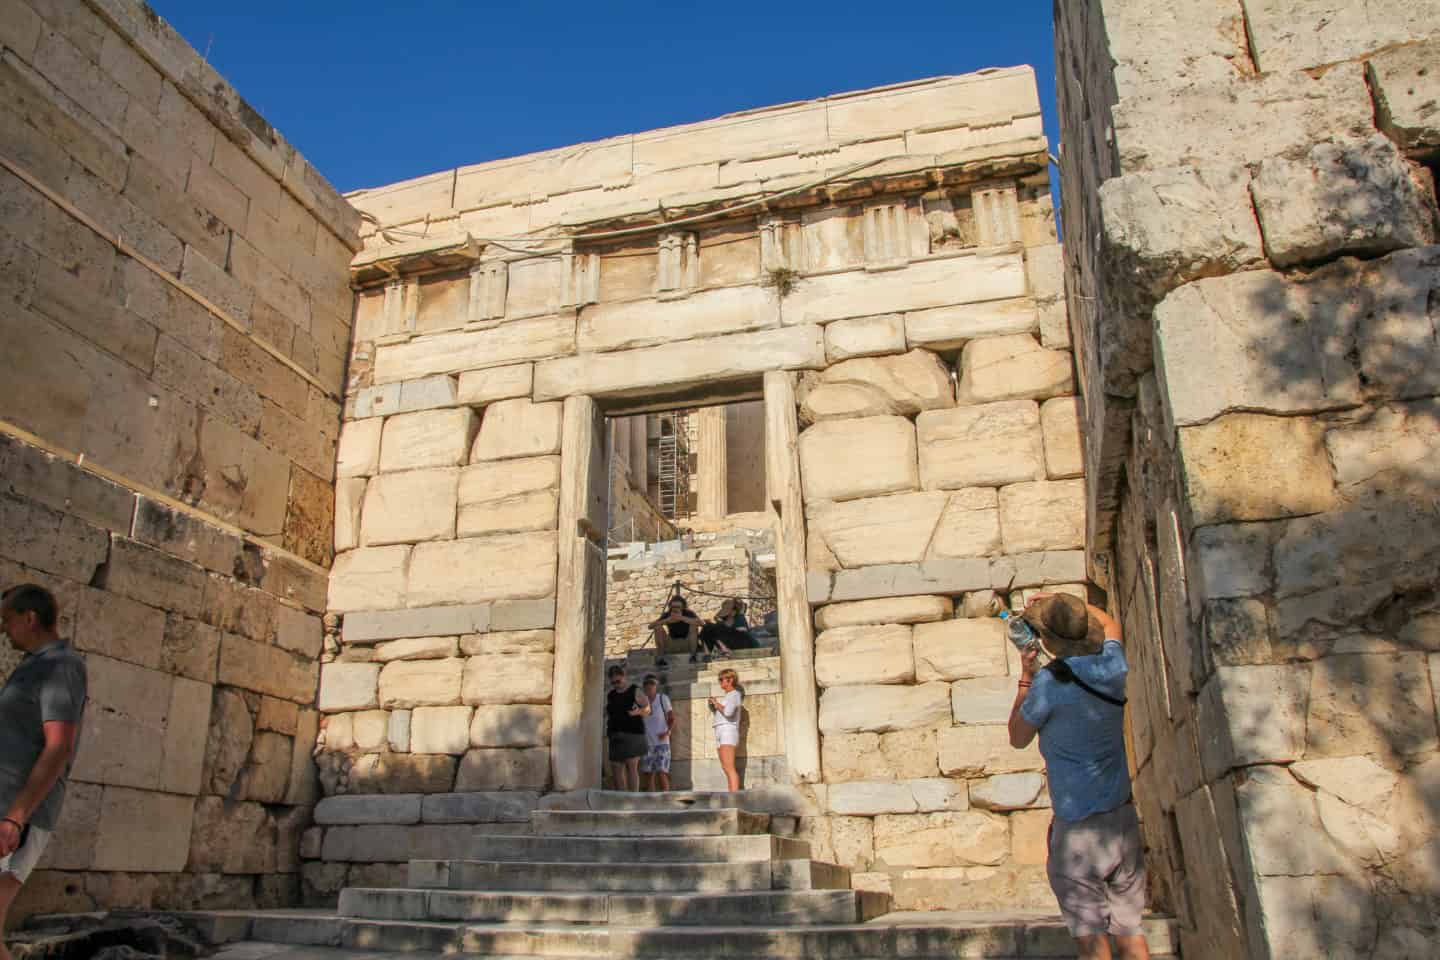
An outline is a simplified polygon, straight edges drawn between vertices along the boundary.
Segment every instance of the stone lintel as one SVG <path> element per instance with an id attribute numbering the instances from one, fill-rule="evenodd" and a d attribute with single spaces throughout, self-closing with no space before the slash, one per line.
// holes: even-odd
<path id="1" fill-rule="evenodd" d="M 991 558 L 936 560 L 905 564 L 883 564 L 830 572 L 813 570 L 808 573 L 808 599 L 812 606 L 825 603 L 927 594 L 954 594 L 977 590 L 1013 588 L 1084 581 L 1086 577 L 1084 551 L 1074 550 L 1038 552 Z"/>

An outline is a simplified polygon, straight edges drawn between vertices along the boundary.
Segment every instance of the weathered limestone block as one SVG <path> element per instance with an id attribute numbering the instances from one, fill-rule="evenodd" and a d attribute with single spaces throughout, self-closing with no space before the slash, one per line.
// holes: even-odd
<path id="1" fill-rule="evenodd" d="M 364 477 L 376 474 L 379 469 L 383 421 L 380 417 L 346 422 L 341 429 L 337 449 L 336 476 L 342 478 Z"/>
<path id="2" fill-rule="evenodd" d="M 1305 757 L 1368 754 L 1393 763 L 1411 756 L 1435 750 L 1438 744 L 1433 695 L 1429 690 L 1426 654 L 1420 652 L 1385 655 L 1358 655 L 1325 657 L 1313 664 L 1305 729 Z"/>
<path id="3" fill-rule="evenodd" d="M 804 495 L 806 502 L 825 500 L 848 500 L 918 489 L 915 426 L 903 417 L 887 416 L 815 424 L 800 434 L 798 446 Z M 863 458 L 855 455 L 860 451 L 864 452 Z"/>
<path id="4" fill-rule="evenodd" d="M 421 809 L 421 820 L 426 823 L 459 823 L 464 824 L 487 823 L 528 823 L 532 812 L 539 808 L 540 798 L 534 792 L 506 791 L 485 793 L 481 792 L 432 795 L 423 798 Z"/>
<path id="5" fill-rule="evenodd" d="M 1357 58 L 1374 50 L 1426 38 L 1435 32 L 1434 10 L 1427 3 L 1410 0 L 1376 0 L 1362 7 L 1316 0 L 1247 0 L 1245 7 L 1248 28 L 1258 68 L 1266 72 L 1300 71 Z"/>
<path id="6" fill-rule="evenodd" d="M 440 706 L 458 705 L 461 701 L 460 688 L 465 662 L 457 658 L 444 660 L 397 661 L 386 664 L 380 671 L 378 681 L 379 701 L 381 706 L 388 709 L 435 705 Z"/>
<path id="7" fill-rule="evenodd" d="M 611 397 L 654 394 L 657 389 L 703 392 L 717 384 L 744 379 L 765 371 L 819 369 L 826 366 L 822 328 L 809 325 L 731 335 L 718 342 L 714 340 L 695 340 L 614 353 L 544 361 L 536 366 L 534 394 L 536 400 L 553 400 L 576 395 Z"/>
<path id="8" fill-rule="evenodd" d="M 578 348 L 583 353 L 599 353 L 637 348 L 690 339 L 728 335 L 779 326 L 780 318 L 779 301 L 772 291 L 756 284 L 699 291 L 681 300 L 652 300 L 591 304 L 582 309 L 577 332 Z"/>
<path id="9" fill-rule="evenodd" d="M 979 487 L 958 490 L 951 494 L 930 541 L 929 558 L 957 558 L 989 556 L 1001 551 L 1001 523 L 998 496 L 994 488 Z"/>
<path id="10" fill-rule="evenodd" d="M 1001 529 L 1006 553 L 1019 553 L 1080 548 L 1085 544 L 1085 492 L 1083 479 L 1019 483 L 1001 488 L 999 495 Z"/>
<path id="11" fill-rule="evenodd" d="M 900 406 L 880 389 L 872 385 L 853 383 L 821 383 L 806 392 L 801 402 L 801 417 L 803 422 L 814 423 L 830 420 L 842 420 L 902 414 Z"/>
<path id="12" fill-rule="evenodd" d="M 1083 446 L 1081 436 L 1079 399 L 1075 397 L 1055 397 L 1041 404 L 1040 413 L 1047 475 L 1051 480 L 1083 476 L 1084 471 L 1083 460 Z"/>
<path id="13" fill-rule="evenodd" d="M 823 632 L 815 640 L 815 668 L 817 684 L 822 688 L 853 684 L 874 684 L 911 683 L 915 678 L 915 665 L 911 650 L 911 627 L 907 625 L 837 627 Z"/>
<path id="14" fill-rule="evenodd" d="M 1327 260 L 1342 254 L 1369 256 L 1436 242 L 1436 226 L 1433 205 L 1392 140 L 1379 133 L 1366 140 L 1319 143 L 1301 160 L 1270 158 L 1262 162 L 1251 186 L 1268 256 L 1277 267 Z"/>
<path id="15" fill-rule="evenodd" d="M 465 371 L 460 374 L 457 392 L 457 402 L 472 405 L 482 405 L 501 400 L 530 396 L 533 383 L 533 364 L 526 363 L 478 370 Z"/>
<path id="16" fill-rule="evenodd" d="M 457 759 L 448 755 L 379 753 L 365 755 L 357 759 L 350 770 L 350 789 L 356 793 L 400 794 L 421 793 L 449 793 L 455 786 Z"/>
<path id="17" fill-rule="evenodd" d="M 555 455 L 560 452 L 561 418 L 562 408 L 561 403 L 534 403 L 525 397 L 495 402 L 486 408 L 470 459 L 476 462 Z"/>
<path id="18" fill-rule="evenodd" d="M 452 541 L 424 543 L 416 546 L 410 564 L 408 606 L 420 606 L 480 602 L 489 600 L 542 598 L 555 594 L 557 537 L 553 531 L 520 533 Z"/>
<path id="19" fill-rule="evenodd" d="M 290 772 L 285 804 L 295 806 L 307 806 L 314 803 L 319 794 L 318 771 L 314 753 L 318 739 L 320 719 L 320 711 L 313 709 L 301 709 L 298 714 L 295 733 L 292 743 L 293 750 L 290 762 Z"/>
<path id="20" fill-rule="evenodd" d="M 476 707 L 469 731 L 470 745 L 477 747 L 542 747 L 550 745 L 552 731 L 551 708 L 547 705 L 518 704 L 514 705 L 489 705 Z"/>
<path id="21" fill-rule="evenodd" d="M 939 761 L 942 775 L 972 778 L 1004 773 L 1039 771 L 1044 769 L 1044 761 L 1035 742 L 1023 750 L 1017 750 L 1010 746 L 1008 730 L 1004 725 L 961 725 L 942 730 L 940 736 Z"/>
<path id="22" fill-rule="evenodd" d="M 894 730 L 928 726 L 949 718 L 949 685 L 942 683 L 927 683 L 914 686 L 883 686 L 861 685 L 829 688 L 821 694 L 819 708 L 819 725 L 821 732 L 827 734 L 871 731 L 883 733 Z"/>
<path id="23" fill-rule="evenodd" d="M 549 781 L 549 750 L 545 748 L 513 749 L 497 749 L 477 748 L 469 750 L 461 760 L 455 787 L 457 792 L 496 790 L 545 790 Z"/>
<path id="24" fill-rule="evenodd" d="M 381 663 L 399 660 L 416 660 L 454 658 L 458 655 L 459 646 L 457 637 L 420 637 L 381 642 L 374 646 L 374 660 Z"/>
<path id="25" fill-rule="evenodd" d="M 1038 404 L 1031 400 L 1015 400 L 922 413 L 915 422 L 918 438 L 921 486 L 925 489 L 954 489 L 973 486 L 996 486 L 1029 480 L 1043 479 L 1045 470 Z"/>
<path id="26" fill-rule="evenodd" d="M 394 710 L 389 713 L 389 721 L 387 729 L 387 742 L 390 750 L 402 753 L 410 753 L 410 731 L 412 710 Z"/>
<path id="27" fill-rule="evenodd" d="M 384 749 L 388 741 L 389 713 L 383 710 L 365 710 L 351 714 L 352 726 L 352 734 L 355 748 L 365 752 L 371 752 Z"/>
<path id="28" fill-rule="evenodd" d="M 262 697 L 256 721 L 257 728 L 282 733 L 293 736 L 297 727 L 300 709 L 298 704 L 271 697 Z"/>
<path id="29" fill-rule="evenodd" d="M 833 813 L 854 816 L 871 816 L 887 814 L 908 814 L 951 810 L 962 811 L 969 807 L 965 783 L 936 777 L 918 780 L 860 781 L 828 784 L 826 791 L 828 810 Z"/>
<path id="30" fill-rule="evenodd" d="M 1233 413 L 1204 425 L 1181 428 L 1178 447 L 1195 525 L 1251 520 L 1264 520 L 1328 512 L 1337 504 L 1334 483 L 1324 445 L 1324 425 L 1313 419 Z"/>
<path id="31" fill-rule="evenodd" d="M 992 676 L 958 680 L 951 685 L 952 714 L 955 724 L 1007 724 L 1015 694 L 1015 682 L 1008 676 Z"/>
<path id="32" fill-rule="evenodd" d="M 978 812 L 946 812 L 908 815 L 882 815 L 875 818 L 875 862 L 890 867 L 929 867 L 962 864 L 999 864 L 1009 855 L 1010 840 L 1007 819 Z"/>
<path id="33" fill-rule="evenodd" d="M 463 537 L 505 532 L 554 529 L 558 516 L 559 457 L 540 457 L 475 464 L 462 471 L 459 492 L 458 534 Z"/>
<path id="34" fill-rule="evenodd" d="M 313 702 L 318 684 L 319 664 L 307 657 L 298 657 L 278 647 L 253 641 L 237 634 L 223 634 L 216 678 L 220 683 L 305 704 Z"/>
<path id="35" fill-rule="evenodd" d="M 546 704 L 551 700 L 554 670 L 554 655 L 549 653 L 509 653 L 497 655 L 478 655 L 466 659 L 462 695 L 465 703 L 473 705 L 501 705 L 521 703 Z"/>
<path id="36" fill-rule="evenodd" d="M 380 665 L 372 663 L 354 663 L 335 661 L 321 665 L 318 707 L 321 711 L 329 713 L 368 709 L 379 706 L 378 689 Z"/>
<path id="37" fill-rule="evenodd" d="M 903 353 L 906 348 L 906 332 L 904 318 L 899 314 L 887 314 L 878 316 L 857 318 L 837 321 L 826 326 L 824 334 L 827 361 L 836 363 L 858 357 L 877 356 Z"/>
<path id="38" fill-rule="evenodd" d="M 1406 151 L 1440 146 L 1440 112 L 1435 111 L 1435 104 L 1440 101 L 1440 79 L 1435 75 L 1434 66 L 1440 53 L 1440 40 L 1432 39 L 1425 42 L 1383 51 L 1369 58 L 1366 63 L 1367 77 L 1375 101 L 1377 126 Z"/>
<path id="39" fill-rule="evenodd" d="M 948 619 L 954 612 L 953 600 L 946 596 L 911 596 L 832 604 L 817 610 L 815 622 L 817 628 L 824 630 L 841 627 L 877 624 L 913 624 Z"/>
<path id="40" fill-rule="evenodd" d="M 1396 403 L 1373 409 L 1354 420 L 1335 423 L 1326 433 L 1326 449 L 1335 467 L 1336 480 L 1342 496 L 1351 501 L 1375 497 L 1400 496 L 1422 503 L 1429 489 L 1440 480 L 1433 458 L 1440 449 L 1440 405 L 1430 399 L 1409 403 Z"/>
<path id="41" fill-rule="evenodd" d="M 1021 584 L 1032 586 L 1075 583 L 1086 579 L 1084 551 L 1049 551 L 1040 553 L 984 558 L 931 559 L 918 564 L 883 564 L 849 570 L 826 571 L 812 570 L 807 575 L 807 594 L 811 604 L 935 593 L 956 594 Z"/>
<path id="42" fill-rule="evenodd" d="M 809 518 L 811 538 L 819 541 L 842 569 L 873 564 L 917 562 L 922 559 L 949 497 L 943 491 L 858 499 L 837 503 L 817 504 Z M 812 558 L 811 567 L 817 566 Z"/>
<path id="43" fill-rule="evenodd" d="M 435 374 L 460 372 L 513 364 L 517 361 L 536 360 L 547 357 L 568 356 L 575 352 L 575 316 L 562 314 L 507 322 L 492 328 L 434 335 L 399 344 L 381 346 L 376 350 L 374 377 L 376 383 L 414 379 Z"/>
<path id="44" fill-rule="evenodd" d="M 417 707 L 411 711 L 410 751 L 417 754 L 449 754 L 458 756 L 466 753 L 470 745 L 469 731 L 472 712 L 469 706 L 447 706 L 443 707 Z"/>
<path id="45" fill-rule="evenodd" d="M 949 370 L 937 354 L 918 348 L 897 356 L 859 358 L 838 363 L 824 370 L 821 375 L 822 384 L 852 384 L 876 388 L 893 403 L 897 414 L 911 416 L 924 410 L 954 407 L 954 389 Z"/>
<path id="46" fill-rule="evenodd" d="M 217 688 L 214 693 L 210 720 L 207 730 L 202 769 L 202 792 L 228 796 L 235 784 L 249 754 L 254 735 L 253 719 L 243 697 L 239 692 L 225 688 Z M 80 761 L 83 752 L 77 756 L 76 772 L 82 776 L 93 776 Z"/>
<path id="47" fill-rule="evenodd" d="M 380 475 L 369 481 L 365 494 L 361 532 L 363 545 L 370 546 L 454 538 L 456 528 L 456 504 L 459 469 L 452 467 L 434 469 L 412 470 L 399 473 Z"/>
<path id="48" fill-rule="evenodd" d="M 905 316 L 905 336 L 909 345 L 937 350 L 957 350 L 972 340 L 987 337 L 1029 333 L 1036 328 L 1036 302 L 1026 297 L 908 312 Z"/>
<path id="49" fill-rule="evenodd" d="M 921 727 L 883 733 L 867 732 L 843 734 L 839 733 L 828 734 L 822 738 L 822 760 L 825 782 L 832 785 L 841 782 L 872 779 L 906 780 L 917 781 L 938 776 L 938 733 L 936 727 Z M 948 726 L 948 721 L 941 720 L 941 724 Z"/>
<path id="50" fill-rule="evenodd" d="M 202 797 L 195 804 L 194 826 L 189 845 L 191 869 L 204 872 L 241 874 L 274 872 L 276 852 L 276 822 L 259 803 L 231 803 L 220 797 Z"/>
<path id="51" fill-rule="evenodd" d="M 549 630 L 555 626 L 556 603 L 552 596 L 547 598 L 507 600 L 497 602 L 492 605 L 490 627 L 491 631 L 502 632 Z"/>
<path id="52" fill-rule="evenodd" d="M 420 822 L 422 797 L 418 794 L 384 796 L 370 795 L 337 796 L 324 798 L 314 808 L 313 817 L 316 824 L 324 826 L 366 824 L 412 824 Z"/>
<path id="53" fill-rule="evenodd" d="M 956 398 L 960 404 L 974 404 L 1022 398 L 1044 399 L 1074 392 L 1071 355 L 1067 352 L 1049 350 L 1040 346 L 1030 334 L 1021 334 L 969 341 L 962 350 L 959 367 L 960 379 Z"/>
<path id="54" fill-rule="evenodd" d="M 176 872 L 184 870 L 191 847 L 191 835 L 196 803 L 191 797 L 140 790 L 117 786 L 106 786 L 103 794 L 92 869 L 104 871 L 157 872 Z"/>
<path id="55" fill-rule="evenodd" d="M 553 629 L 502 631 L 468 635 L 460 638 L 460 651 L 467 656 L 509 653 L 540 653 L 553 652 L 555 641 Z"/>
<path id="56" fill-rule="evenodd" d="M 1031 295 L 1035 300 L 1038 312 L 1041 345 L 1053 349 L 1071 349 L 1071 340 L 1065 286 L 1065 266 L 1062 247 L 1059 243 L 1028 247 L 1025 254 L 1027 273 Z"/>
<path id="57" fill-rule="evenodd" d="M 914 650 L 917 681 L 923 683 L 935 680 L 951 681 L 976 677 L 1005 676 L 1008 672 L 1005 646 L 1007 642 L 1003 622 L 997 618 L 959 619 L 916 625 L 914 629 Z"/>
<path id="58" fill-rule="evenodd" d="M 314 658 L 319 656 L 323 645 L 323 624 L 321 618 L 290 606 L 282 604 L 276 606 L 275 645 L 296 653 Z"/>
<path id="59" fill-rule="evenodd" d="M 1108 180 L 1099 187 L 1106 245 L 1115 261 L 1113 272 L 1134 289 L 1120 295 L 1151 301 L 1183 283 L 1199 277 L 1222 275 L 1239 271 L 1262 260 L 1261 241 L 1249 191 L 1249 170 L 1243 166 L 1187 166 L 1139 170 Z"/>
<path id="60" fill-rule="evenodd" d="M 291 737 L 269 731 L 262 731 L 257 733 L 252 743 L 250 756 L 240 778 L 238 795 L 241 799 L 273 804 L 281 802 L 286 794 L 293 750 Z"/>
<path id="61" fill-rule="evenodd" d="M 969 784 L 969 800 L 974 807 L 994 811 L 1008 811 L 1046 805 L 1042 793 L 1045 788 L 1045 776 L 1036 772 L 997 775 Z"/>
<path id="62" fill-rule="evenodd" d="M 386 418 L 382 440 L 379 468 L 382 472 L 409 470 L 426 467 L 442 467 L 464 465 L 469 457 L 471 444 L 479 426 L 479 419 L 469 407 L 408 413 Z"/>
<path id="63" fill-rule="evenodd" d="M 829 321 L 899 311 L 913 311 L 964 303 L 974 303 L 1025 296 L 1026 290 L 1023 263 L 1018 254 L 1002 254 L 990 256 L 950 258 L 914 263 L 902 270 L 879 272 L 853 271 L 805 278 L 781 305 L 785 324 L 825 323 Z"/>
<path id="64" fill-rule="evenodd" d="M 347 613 L 343 621 L 343 639 L 346 644 L 365 644 L 381 640 L 451 636 L 485 630 L 490 627 L 494 610 L 490 603 L 470 605 L 445 606 Z"/>
<path id="65" fill-rule="evenodd" d="M 333 564 L 329 581 L 328 606 L 333 611 L 349 611 L 378 610 L 404 606 L 406 575 L 411 550 L 410 546 L 387 546 L 354 550 L 338 555 Z"/>
<path id="66" fill-rule="evenodd" d="M 1209 734 L 1201 740 L 1201 757 L 1207 781 L 1238 765 L 1296 760 L 1305 753 L 1307 703 L 1310 697 L 1311 669 L 1309 664 L 1262 665 L 1218 668 L 1200 692 L 1195 720 Z"/>
<path id="67" fill-rule="evenodd" d="M 1367 136 L 1373 129 L 1374 109 L 1364 82 L 1363 67 L 1356 63 L 1339 65 L 1312 74 L 1264 73 L 1249 80 L 1237 80 L 1232 67 L 1177 88 L 1167 83 L 1152 87 L 1146 96 L 1128 97 L 1114 109 L 1115 141 L 1120 152 L 1121 169 L 1130 170 L 1255 163 L 1269 156 L 1294 155 L 1332 137 Z M 1234 16 L 1233 8 L 1227 8 L 1225 16 Z"/>

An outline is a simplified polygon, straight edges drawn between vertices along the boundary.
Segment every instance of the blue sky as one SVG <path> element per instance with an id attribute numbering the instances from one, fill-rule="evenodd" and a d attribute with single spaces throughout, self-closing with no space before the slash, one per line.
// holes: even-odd
<path id="1" fill-rule="evenodd" d="M 333 0 L 256 0 L 243 4 L 210 0 L 149 1 L 342 191 L 394 182 L 446 168 L 717 116 L 728 112 L 931 76 L 1028 63 L 1036 68 L 1047 133 L 1056 141 L 1051 0 L 1014 0 L 1006 5 L 959 0 L 899 8 L 882 3 L 736 0 L 721 4 L 628 2 L 470 3 L 423 0 L 407 3 L 340 3 Z"/>

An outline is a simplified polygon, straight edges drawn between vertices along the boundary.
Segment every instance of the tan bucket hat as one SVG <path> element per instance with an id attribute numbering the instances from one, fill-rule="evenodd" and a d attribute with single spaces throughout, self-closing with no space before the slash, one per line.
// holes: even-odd
<path id="1" fill-rule="evenodd" d="M 1091 614 L 1083 601 L 1071 595 L 1054 595 L 1039 600 L 1027 608 L 1021 616 L 1039 633 L 1045 651 L 1055 658 L 1063 658 L 1098 654 L 1103 647 L 1104 631 L 1099 621 Z"/>

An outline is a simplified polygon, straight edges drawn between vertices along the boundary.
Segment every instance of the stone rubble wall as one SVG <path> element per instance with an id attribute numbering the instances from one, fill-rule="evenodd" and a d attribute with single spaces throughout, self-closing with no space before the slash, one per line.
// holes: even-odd
<path id="1" fill-rule="evenodd" d="M 1047 803 L 1037 754 L 1010 751 L 1002 727 L 1016 673 L 993 615 L 997 603 L 1043 585 L 1084 593 L 1084 480 L 1068 325 L 1033 74 L 1018 68 L 855 94 L 623 140 L 634 174 L 584 187 L 606 150 L 592 145 L 364 192 L 351 198 L 385 224 L 430 220 L 427 239 L 377 234 L 351 265 L 360 293 L 340 458 L 337 539 L 329 609 L 344 616 L 340 639 L 322 673 L 327 790 L 387 791 L 385 778 L 355 780 L 361 763 L 433 769 L 433 775 L 403 779 L 409 792 L 480 788 L 446 781 L 480 750 L 496 773 L 482 789 L 543 790 L 547 770 L 521 760 L 549 735 L 481 743 L 469 722 L 495 708 L 546 716 L 548 663 L 518 644 L 473 667 L 486 634 L 469 622 L 516 602 L 555 606 L 555 482 L 497 495 L 486 524 L 465 524 L 453 474 L 580 451 L 560 450 L 561 400 L 589 397 L 609 416 L 753 399 L 767 370 L 800 375 L 798 463 L 804 497 L 809 601 L 818 611 L 824 773 L 805 827 L 822 857 L 838 857 L 904 906 L 1052 905 L 1036 848 Z M 534 255 L 485 245 L 483 221 L 456 207 L 455 180 L 488 183 L 489 217 L 525 216 L 525 229 L 570 224 L 579 239 L 545 242 Z M 375 625 L 406 656 L 445 735 L 415 742 L 419 694 L 388 694 Z M 712 211 L 705 222 L 586 241 L 586 232 L 656 222 L 661 212 Z M 722 205 L 797 187 L 765 213 L 725 214 Z M 479 676 L 514 678 L 490 705 L 477 699 Z M 674 576 L 658 574 L 642 596 L 647 620 Z M 402 711 L 411 710 L 409 753 L 388 736 Z M 755 170 L 754 179 L 715 188 L 738 167 Z M 829 116 L 829 132 L 803 136 L 806 121 Z M 853 157 L 901 155 L 860 172 Z M 504 192 L 526 182 L 526 198 L 506 202 Z"/>
<path id="2" fill-rule="evenodd" d="M 61 631 L 87 658 L 90 700 L 59 830 L 11 913 L 137 908 L 242 907 L 292 904 L 299 894 L 299 839 L 318 793 L 312 751 L 319 717 L 314 705 L 332 539 L 331 487 L 353 303 L 344 268 L 359 247 L 357 213 L 163 21 L 132 0 L 45 3 L 6 0 L 0 14 L 0 333 L 7 347 L 0 392 L 0 585 L 39 581 L 61 600 Z M 7 646 L 0 671 L 16 663 Z"/>
<path id="3" fill-rule="evenodd" d="M 1123 622 L 1131 660 L 1130 744 L 1156 902 L 1179 913 L 1185 957 L 1417 956 L 1432 952 L 1440 909 L 1440 735 L 1440 648 L 1436 639 L 1435 562 L 1436 312 L 1440 275 L 1434 176 L 1439 158 L 1440 6 L 1423 0 L 1338 4 L 1316 0 L 1213 0 L 1184 4 L 1083 1 L 1056 5 L 1066 238 L 1066 279 L 1084 402 L 1091 568 Z"/>

